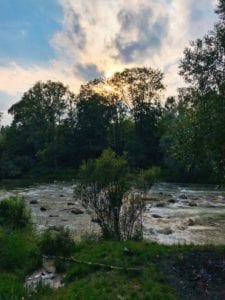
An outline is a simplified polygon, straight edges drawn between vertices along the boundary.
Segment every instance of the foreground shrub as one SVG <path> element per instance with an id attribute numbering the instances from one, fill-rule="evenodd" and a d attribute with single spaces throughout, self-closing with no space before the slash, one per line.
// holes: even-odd
<path id="1" fill-rule="evenodd" d="M 50 228 L 45 231 L 42 236 L 40 244 L 40 248 L 42 253 L 46 255 L 53 256 L 57 256 L 70 257 L 73 252 L 75 245 L 75 243 L 71 236 L 69 229 L 66 229 L 62 227 L 60 227 L 58 231 L 54 230 Z"/>
<path id="2" fill-rule="evenodd" d="M 14 230 L 15 229 L 19 229 L 24 228 L 31 224 L 31 215 L 30 211 L 26 206 L 25 202 L 23 198 L 18 196 L 12 196 L 1 201 L 0 204 L 0 226 L 10 229 Z"/>
<path id="3" fill-rule="evenodd" d="M 19 281 L 17 277 L 13 275 L 5 273 L 1 273 L 0 276 L 0 300 L 15 300 L 24 299 L 23 297 L 25 293 L 23 286 L 23 283 Z"/>
<path id="4" fill-rule="evenodd" d="M 105 150 L 100 158 L 83 163 L 80 170 L 80 183 L 75 190 L 76 195 L 80 198 L 83 205 L 91 210 L 95 213 L 102 231 L 103 237 L 107 239 L 115 239 L 119 240 L 124 239 L 133 239 L 142 233 L 142 218 L 143 204 L 140 198 L 136 199 L 129 197 L 131 186 L 131 177 L 129 171 L 127 160 L 124 157 L 118 156 L 111 150 Z"/>
<path id="5" fill-rule="evenodd" d="M 0 273 L 3 271 L 8 271 L 13 272 L 19 276 L 23 276 L 28 273 L 32 271 L 41 266 L 41 259 L 39 254 L 38 243 L 38 238 L 31 230 L 15 231 L 7 232 L 1 229 L 0 234 Z"/>

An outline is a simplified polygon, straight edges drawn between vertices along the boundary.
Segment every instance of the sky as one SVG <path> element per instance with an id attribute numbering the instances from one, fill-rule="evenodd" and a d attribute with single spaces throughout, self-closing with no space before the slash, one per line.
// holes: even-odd
<path id="1" fill-rule="evenodd" d="M 38 81 L 45 81 L 49 80 L 60 81 L 69 86 L 72 91 L 78 92 L 80 85 L 89 80 L 103 76 L 108 77 L 116 71 L 121 71 L 127 67 L 144 66 L 159 69 L 165 73 L 166 96 L 177 94 L 175 90 L 183 85 L 182 79 L 178 74 L 178 68 L 179 62 L 183 55 L 183 51 L 190 41 L 202 36 L 211 29 L 216 20 L 214 12 L 217 0 L 84 0 L 0 0 L 0 111 L 4 113 L 3 124 L 9 124 L 10 118 L 6 113 L 12 104 L 20 100 L 22 95 Z"/>

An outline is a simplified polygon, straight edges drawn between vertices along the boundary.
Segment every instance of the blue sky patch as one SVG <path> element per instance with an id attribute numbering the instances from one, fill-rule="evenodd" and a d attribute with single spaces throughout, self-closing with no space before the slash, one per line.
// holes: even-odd
<path id="1" fill-rule="evenodd" d="M 49 41 L 55 32 L 61 29 L 61 21 L 63 17 L 63 11 L 57 0 L 0 0 L 0 64 L 4 64 L 10 61 L 26 64 L 37 63 L 43 63 L 52 59 L 55 55 L 54 50 L 49 43 Z"/>

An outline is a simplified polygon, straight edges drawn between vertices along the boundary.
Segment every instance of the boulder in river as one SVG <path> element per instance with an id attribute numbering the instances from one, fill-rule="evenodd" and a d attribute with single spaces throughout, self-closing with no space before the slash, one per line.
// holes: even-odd
<path id="1" fill-rule="evenodd" d="M 181 199 L 188 199 L 186 195 L 184 194 L 182 194 L 178 197 Z"/>
<path id="2" fill-rule="evenodd" d="M 153 219 L 154 218 L 159 218 L 157 219 L 163 218 L 161 216 L 156 214 L 152 214 Z"/>
<path id="3" fill-rule="evenodd" d="M 40 210 L 43 211 L 47 211 L 48 209 L 47 208 L 42 206 L 41 208 L 40 206 Z"/>
<path id="4" fill-rule="evenodd" d="M 158 233 L 166 235 L 169 235 L 173 233 L 172 229 L 169 227 L 165 227 L 167 228 L 164 228 L 160 230 L 158 230 Z"/>
<path id="5" fill-rule="evenodd" d="M 197 205 L 198 204 L 194 201 L 190 202 L 187 204 L 191 207 L 196 207 Z"/>
<path id="6" fill-rule="evenodd" d="M 79 215 L 85 213 L 83 211 L 77 208 L 74 208 L 71 212 L 72 214 Z"/>
<path id="7" fill-rule="evenodd" d="M 165 207 L 165 203 L 161 202 L 160 202 L 156 204 L 156 207 Z"/>
<path id="8" fill-rule="evenodd" d="M 30 203 L 31 205 L 35 205 L 38 204 L 38 200 L 31 200 Z"/>
<path id="9" fill-rule="evenodd" d="M 92 217 L 91 220 L 91 222 L 99 224 L 100 222 L 100 220 L 96 217 Z"/>
<path id="10" fill-rule="evenodd" d="M 176 203 L 176 200 L 174 199 L 170 199 L 168 200 L 167 201 L 167 202 L 172 204 Z"/>
<path id="11" fill-rule="evenodd" d="M 195 224 L 194 220 L 192 219 L 188 219 L 187 221 L 187 225 L 190 226 L 194 226 Z"/>

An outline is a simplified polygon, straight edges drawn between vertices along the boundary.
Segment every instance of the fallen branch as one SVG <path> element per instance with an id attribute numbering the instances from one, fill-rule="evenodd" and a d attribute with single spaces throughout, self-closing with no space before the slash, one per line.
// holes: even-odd
<path id="1" fill-rule="evenodd" d="M 143 268 L 138 268 L 134 267 L 132 268 L 119 266 L 115 266 L 99 263 L 95 263 L 88 261 L 82 261 L 77 259 L 73 257 L 68 258 L 56 256 L 48 256 L 42 255 L 42 258 L 47 259 L 60 259 L 66 261 L 74 262 L 80 264 L 84 264 L 88 265 L 101 267 L 103 268 L 119 270 L 132 271 L 141 271 L 142 269 Z"/>

